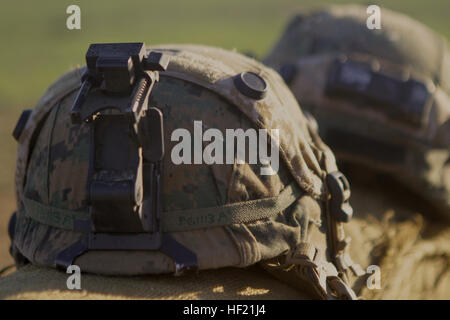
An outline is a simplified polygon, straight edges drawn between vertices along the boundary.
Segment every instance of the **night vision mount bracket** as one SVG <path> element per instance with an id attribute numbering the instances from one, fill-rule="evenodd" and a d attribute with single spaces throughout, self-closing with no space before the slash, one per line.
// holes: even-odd
<path id="1" fill-rule="evenodd" d="M 70 265 L 76 257 L 89 250 L 160 250 L 172 258 L 176 267 L 176 273 L 197 267 L 197 257 L 168 234 L 162 234 L 160 199 L 162 162 L 164 154 L 163 113 L 156 107 L 148 108 L 149 98 L 154 85 L 159 79 L 159 71 L 166 71 L 169 61 L 169 55 L 154 50 L 147 53 L 145 43 L 115 43 L 113 44 L 91 44 L 86 54 L 87 69 L 82 78 L 82 84 L 70 113 L 72 124 L 88 123 L 91 127 L 91 145 L 87 191 L 88 204 L 91 219 L 87 221 L 75 221 L 75 228 L 88 231 L 87 236 L 58 254 L 56 265 L 64 267 Z"/>

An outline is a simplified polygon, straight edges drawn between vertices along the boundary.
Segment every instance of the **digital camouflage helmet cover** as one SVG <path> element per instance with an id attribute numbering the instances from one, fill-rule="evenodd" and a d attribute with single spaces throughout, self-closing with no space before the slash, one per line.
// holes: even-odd
<path id="1" fill-rule="evenodd" d="M 28 260 L 35 264 L 63 268 L 75 263 L 84 272 L 112 275 L 130 275 L 175 273 L 232 266 L 243 267 L 260 262 L 264 268 L 319 298 L 356 298 L 349 286 L 354 275 L 363 275 L 362 269 L 349 258 L 348 241 L 343 232 L 343 223 L 352 216 L 349 184 L 337 168 L 334 156 L 302 113 L 296 100 L 277 73 L 254 60 L 232 52 L 203 46 L 170 46 L 147 48 L 136 44 L 92 44 L 86 56 L 87 68 L 76 69 L 64 75 L 49 88 L 33 110 L 24 114 L 15 131 L 19 144 L 16 175 L 17 211 L 13 231 L 13 252 L 18 261 Z M 228 129 L 265 130 L 269 135 L 266 142 L 279 150 L 279 168 L 271 174 L 261 175 L 268 163 L 250 161 L 235 155 L 231 163 L 219 162 L 174 163 L 172 156 L 180 136 L 174 138 L 174 132 L 183 132 L 193 137 L 210 131 L 226 133 Z M 188 141 L 195 158 L 196 142 Z M 263 147 L 249 143 L 249 149 Z M 209 144 L 203 135 L 205 151 Z M 272 129 L 278 129 L 279 135 L 274 135 Z"/>
<path id="2" fill-rule="evenodd" d="M 304 109 L 309 111 L 317 120 L 321 136 L 336 154 L 338 159 L 365 165 L 389 174 L 430 202 L 444 218 L 450 219 L 450 53 L 445 39 L 420 23 L 404 15 L 381 8 L 381 29 L 369 29 L 366 24 L 369 15 L 366 11 L 367 7 L 347 5 L 306 12 L 295 17 L 289 24 L 285 32 L 264 61 L 279 71 Z"/>

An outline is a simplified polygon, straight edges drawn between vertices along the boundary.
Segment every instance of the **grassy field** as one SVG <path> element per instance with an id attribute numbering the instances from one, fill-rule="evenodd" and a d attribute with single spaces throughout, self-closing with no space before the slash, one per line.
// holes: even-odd
<path id="1" fill-rule="evenodd" d="M 238 0 L 140 1 L 135 0 L 119 1 L 108 1 L 104 0 L 86 1 L 66 0 L 10 1 L 0 3 L 0 36 L 1 40 L 0 61 L 0 172 L 0 200 L 2 204 L 0 211 L 0 268 L 11 261 L 7 253 L 9 242 L 6 233 L 6 221 L 14 208 L 13 187 L 13 180 L 16 145 L 11 137 L 11 133 L 21 109 L 33 107 L 40 95 L 53 80 L 73 66 L 84 63 L 84 54 L 90 42 L 117 42 L 144 41 L 148 44 L 169 43 L 202 43 L 242 51 L 249 50 L 262 57 L 276 40 L 290 17 L 301 7 L 331 3 L 351 3 L 376 4 L 406 13 L 421 21 L 450 38 L 450 1 L 444 0 L 339 1 L 257 0 L 246 1 Z M 66 7 L 72 3 L 81 6 L 81 30 L 69 31 L 66 27 Z"/>

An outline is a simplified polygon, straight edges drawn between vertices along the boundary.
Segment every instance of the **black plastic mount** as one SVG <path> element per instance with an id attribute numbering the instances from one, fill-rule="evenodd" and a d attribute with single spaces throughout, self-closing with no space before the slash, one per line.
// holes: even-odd
<path id="1" fill-rule="evenodd" d="M 92 44 L 86 53 L 87 71 L 82 77 L 83 82 L 71 110 L 71 119 L 74 124 L 88 123 L 91 127 L 91 152 L 87 185 L 88 202 L 91 220 L 89 227 L 86 222 L 79 226 L 90 231 L 78 241 L 58 254 L 56 261 L 57 267 L 66 267 L 72 263 L 76 257 L 89 250 L 161 250 L 175 261 L 175 274 L 197 269 L 197 256 L 169 235 L 162 233 L 160 198 L 162 165 L 164 155 L 163 114 L 157 107 L 148 108 L 148 100 L 154 84 L 159 78 L 159 71 L 165 71 L 169 62 L 169 56 L 161 52 L 151 51 L 147 55 L 144 43 L 118 43 L 116 44 Z"/>
<path id="2" fill-rule="evenodd" d="M 71 118 L 73 123 L 87 122 L 92 124 L 92 132 L 90 174 L 87 191 L 94 231 L 115 233 L 158 232 L 160 227 L 155 227 L 159 214 L 158 200 L 155 195 L 159 194 L 160 163 L 164 154 L 163 141 L 163 115 L 157 108 L 148 108 L 148 99 L 154 84 L 159 78 L 158 72 L 166 69 L 169 62 L 168 56 L 158 52 L 150 52 L 147 56 L 145 43 L 111 43 L 107 44 L 91 44 L 86 54 L 87 71 L 83 77 L 82 85 L 71 110 Z M 152 189 L 150 206 L 143 204 L 150 201 L 144 198 L 144 176 L 151 176 L 152 184 L 146 187 Z M 149 167 L 151 172 L 142 172 Z"/>
<path id="3" fill-rule="evenodd" d="M 84 121 L 90 121 L 100 112 L 105 109 L 117 109 L 131 118 L 134 122 L 138 122 L 147 105 L 147 100 L 154 82 L 158 80 L 158 71 L 165 71 L 169 62 L 169 56 L 159 52 L 152 51 L 146 56 L 145 43 L 118 43 L 116 44 L 91 44 L 86 54 L 87 71 L 83 78 L 83 83 L 71 111 L 72 122 L 77 123 Z"/>

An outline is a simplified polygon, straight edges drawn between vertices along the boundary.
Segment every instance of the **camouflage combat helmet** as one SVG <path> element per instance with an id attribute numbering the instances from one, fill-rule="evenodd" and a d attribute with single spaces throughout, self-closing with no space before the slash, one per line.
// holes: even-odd
<path id="1" fill-rule="evenodd" d="M 128 44 L 94 44 L 86 53 L 87 67 L 74 70 L 64 75 L 49 88 L 32 111 L 24 113 L 15 131 L 19 144 L 16 175 L 17 209 L 13 239 L 14 251 L 34 264 L 64 268 L 75 263 L 84 272 L 111 275 L 132 275 L 174 273 L 231 266 L 245 267 L 259 262 L 272 273 L 290 277 L 295 284 L 321 298 L 356 298 L 348 284 L 353 274 L 362 275 L 362 269 L 350 259 L 342 225 L 353 213 L 348 201 L 350 190 L 345 177 L 338 171 L 333 154 L 318 136 L 302 113 L 294 97 L 277 73 L 254 60 L 232 52 L 203 46 L 169 46 L 146 48 L 140 43 Z M 205 156 L 212 143 L 221 145 L 231 129 L 242 130 L 249 141 L 248 154 L 243 156 L 233 147 L 221 150 L 231 153 L 231 162 L 218 159 L 219 148 L 209 158 Z M 279 151 L 280 163 L 250 160 L 250 148 L 261 149 L 269 143 L 272 155 Z M 251 129 L 269 134 L 260 138 L 258 148 L 252 140 Z M 186 143 L 187 148 L 180 152 L 180 142 Z M 183 141 L 188 136 L 194 140 Z"/>
<path id="2" fill-rule="evenodd" d="M 429 201 L 444 218 L 450 219 L 450 54 L 446 40 L 418 22 L 404 15 L 387 10 L 381 9 L 381 29 L 369 29 L 366 24 L 369 15 L 363 6 L 345 5 L 299 14 L 289 24 L 284 34 L 265 59 L 266 63 L 279 71 L 305 110 L 313 114 L 317 120 L 321 136 L 334 151 L 338 160 L 344 160 L 369 166 L 373 169 L 389 174 Z"/>

